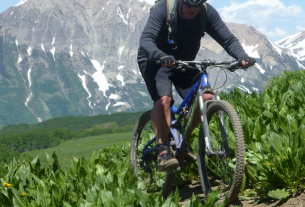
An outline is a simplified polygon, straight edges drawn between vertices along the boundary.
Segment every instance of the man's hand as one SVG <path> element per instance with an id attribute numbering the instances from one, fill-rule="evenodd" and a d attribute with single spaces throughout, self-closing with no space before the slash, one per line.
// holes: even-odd
<path id="1" fill-rule="evenodd" d="M 248 56 L 246 56 L 242 57 L 239 61 L 239 65 L 246 68 L 253 66 L 256 62 L 256 61 L 255 59 Z"/>
<path id="2" fill-rule="evenodd" d="M 161 62 L 162 66 L 169 67 L 173 67 L 175 63 L 176 60 L 175 59 L 173 56 L 165 54 L 161 54 L 156 58 Z"/>

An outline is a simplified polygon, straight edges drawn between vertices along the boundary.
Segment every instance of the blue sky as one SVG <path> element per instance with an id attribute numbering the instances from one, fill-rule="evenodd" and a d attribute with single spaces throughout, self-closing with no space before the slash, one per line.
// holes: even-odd
<path id="1" fill-rule="evenodd" d="M 274 42 L 286 37 L 297 33 L 300 31 L 305 30 L 305 0 L 207 0 L 211 5 L 218 10 L 223 20 L 228 22 L 246 24 L 254 27 L 263 33 L 271 40 Z M 20 0 L 0 0 L 0 11 L 1 13 L 8 8 L 17 4 Z M 155 0 L 144 0 L 150 3 L 155 2 Z"/>

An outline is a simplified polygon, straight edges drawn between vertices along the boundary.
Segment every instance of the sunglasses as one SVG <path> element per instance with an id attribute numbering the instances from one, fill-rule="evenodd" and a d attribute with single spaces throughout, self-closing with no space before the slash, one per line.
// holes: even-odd
<path id="1" fill-rule="evenodd" d="M 199 4 L 193 5 L 189 3 L 183 1 L 183 3 L 184 3 L 186 7 L 190 8 L 194 7 L 192 8 L 200 8 L 200 5 Z"/>

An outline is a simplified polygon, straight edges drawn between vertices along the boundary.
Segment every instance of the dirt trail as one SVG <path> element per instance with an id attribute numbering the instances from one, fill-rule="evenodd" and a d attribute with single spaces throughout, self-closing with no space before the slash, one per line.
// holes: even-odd
<path id="1" fill-rule="evenodd" d="M 299 196 L 291 198 L 287 201 L 284 203 L 278 200 L 273 200 L 267 201 L 259 204 L 255 204 L 254 205 L 253 200 L 243 201 L 237 201 L 234 205 L 230 205 L 230 207 L 237 206 L 239 206 L 241 203 L 243 207 L 275 207 L 279 206 L 286 207 L 305 207 L 305 194 L 304 192 L 299 195 Z M 203 192 L 199 181 L 193 181 L 193 183 L 188 185 L 186 185 L 179 189 L 179 194 L 181 198 L 180 204 L 182 204 L 182 207 L 184 207 L 191 198 L 193 193 L 196 195 L 198 194 L 200 199 L 201 199 L 203 206 L 206 198 Z"/>

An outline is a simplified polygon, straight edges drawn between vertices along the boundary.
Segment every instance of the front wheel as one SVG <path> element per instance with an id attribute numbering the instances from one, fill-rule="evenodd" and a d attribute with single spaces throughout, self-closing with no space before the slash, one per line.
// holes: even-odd
<path id="1" fill-rule="evenodd" d="M 151 111 L 147 111 L 140 117 L 137 123 L 133 133 L 133 137 L 131 142 L 130 155 L 131 164 L 132 164 L 134 168 L 134 172 L 138 178 L 138 188 L 141 190 L 146 190 L 149 192 L 154 192 L 158 191 L 162 189 L 163 198 L 167 198 L 172 190 L 172 185 L 174 181 L 174 175 L 163 172 L 158 172 L 157 159 L 157 152 L 152 149 L 157 146 L 156 141 L 152 141 L 150 145 L 146 145 L 156 136 L 155 135 L 152 128 L 151 117 Z M 143 153 L 143 148 L 146 146 L 146 150 L 152 150 L 147 153 L 144 160 L 140 159 Z"/>
<path id="2" fill-rule="evenodd" d="M 219 101 L 215 101 L 208 106 L 207 114 L 207 118 L 211 144 L 212 150 L 213 153 L 207 153 L 205 139 L 203 132 L 203 127 L 200 128 L 198 142 L 198 165 L 200 178 L 203 189 L 206 195 L 213 190 L 220 187 L 220 202 L 224 202 L 226 195 L 228 199 L 225 205 L 226 207 L 237 199 L 242 184 L 245 165 L 245 157 L 244 140 L 242 128 L 238 115 L 232 105 L 225 101 L 221 100 Z"/>

